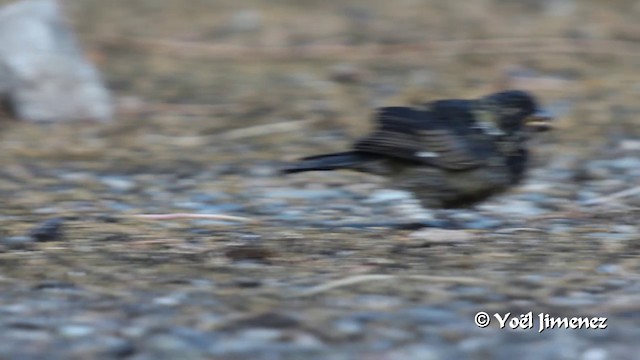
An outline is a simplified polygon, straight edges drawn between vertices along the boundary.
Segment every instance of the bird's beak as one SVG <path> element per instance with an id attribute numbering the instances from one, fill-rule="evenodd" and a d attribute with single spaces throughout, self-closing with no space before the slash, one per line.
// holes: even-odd
<path id="1" fill-rule="evenodd" d="M 528 117 L 525 121 L 525 126 L 537 132 L 547 131 L 553 128 L 551 122 L 554 118 L 552 114 L 546 110 L 538 110 L 533 114 Z"/>

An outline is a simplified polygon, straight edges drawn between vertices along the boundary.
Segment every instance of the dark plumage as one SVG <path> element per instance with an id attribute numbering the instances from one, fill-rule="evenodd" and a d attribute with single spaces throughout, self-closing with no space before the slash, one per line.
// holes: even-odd
<path id="1" fill-rule="evenodd" d="M 549 129 L 550 117 L 540 112 L 534 98 L 527 92 L 512 90 L 497 93 L 475 100 L 440 100 L 416 107 L 386 107 L 378 109 L 374 119 L 377 126 L 373 132 L 355 143 L 351 151 L 307 157 L 283 169 L 284 173 L 325 170 L 350 169 L 386 176 L 391 179 L 391 186 L 413 192 L 423 205 L 429 207 L 457 207 L 469 205 L 506 190 L 522 180 L 527 164 L 528 154 L 525 142 L 532 130 L 541 131 Z"/>

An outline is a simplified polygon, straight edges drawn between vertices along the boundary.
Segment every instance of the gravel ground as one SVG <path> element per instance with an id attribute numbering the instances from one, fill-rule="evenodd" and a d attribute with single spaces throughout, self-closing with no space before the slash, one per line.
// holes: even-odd
<path id="1" fill-rule="evenodd" d="M 640 145 L 637 97 L 640 90 L 640 34 L 629 23 L 640 9 L 629 2 L 515 1 L 493 0 L 466 10 L 435 1 L 407 2 L 391 8 L 388 2 L 275 2 L 270 6 L 251 0 L 242 9 L 229 0 L 212 3 L 193 1 L 86 2 L 72 6 L 74 23 L 117 96 L 120 116 L 113 124 L 23 124 L 5 116 L 0 121 L 0 300 L 0 358 L 253 359 L 609 359 L 632 359 L 638 350 L 640 222 Z M 380 178 L 350 172 L 312 173 L 283 177 L 276 171 L 285 162 L 303 156 L 342 148 L 369 128 L 370 108 L 386 104 L 406 104 L 439 97 L 480 95 L 502 87 L 519 87 L 535 92 L 559 118 L 556 131 L 532 142 L 536 158 L 525 184 L 470 210 L 422 210 L 408 194 L 387 189 Z M 607 329 L 549 329 L 538 333 L 538 316 L 606 318 Z M 532 312 L 533 329 L 501 329 L 494 314 L 518 316 Z M 481 310 L 491 315 L 491 324 L 483 329 L 474 324 L 474 316 Z M 455 43 L 455 39 L 502 38 L 510 41 Z M 425 220 L 439 227 L 416 229 L 405 225 Z M 140 214 L 175 214 L 170 218 L 144 217 Z M 196 217 L 192 214 L 224 214 L 234 217 Z"/>

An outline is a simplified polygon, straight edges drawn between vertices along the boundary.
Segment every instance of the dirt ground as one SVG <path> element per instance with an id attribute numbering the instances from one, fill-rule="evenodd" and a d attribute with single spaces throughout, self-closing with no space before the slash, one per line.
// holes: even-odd
<path id="1" fill-rule="evenodd" d="M 102 69 L 119 113 L 113 124 L 30 124 L 5 116 L 0 118 L 0 308 L 0 358 L 261 359 L 552 359 L 633 359 L 638 349 L 640 214 L 640 133 L 637 116 L 640 112 L 640 6 L 635 1 L 495 0 L 464 2 L 429 0 L 367 1 L 89 0 L 64 2 L 87 55 Z M 535 160 L 525 185 L 473 209 L 433 211 L 434 216 L 454 221 L 454 229 L 404 229 L 398 225 L 422 213 L 407 196 L 387 190 L 381 178 L 348 172 L 280 176 L 277 168 L 297 157 L 342 149 L 370 128 L 370 112 L 377 106 L 412 104 L 447 97 L 472 98 L 509 87 L 532 91 L 558 118 L 554 131 L 532 141 Z M 550 329 L 538 333 L 538 314 L 562 317 L 607 317 L 607 329 Z M 532 312 L 534 329 L 501 329 L 494 314 L 518 316 Z M 473 318 L 481 310 L 491 315 L 491 326 L 479 328 Z M 142 214 L 175 214 L 168 218 L 144 218 Z M 200 213 L 201 218 L 175 216 Z"/>

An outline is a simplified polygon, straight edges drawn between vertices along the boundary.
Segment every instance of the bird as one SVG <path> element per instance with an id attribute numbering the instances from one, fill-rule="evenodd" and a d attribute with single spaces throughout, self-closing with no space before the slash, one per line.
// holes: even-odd
<path id="1" fill-rule="evenodd" d="M 424 208 L 458 208 L 469 207 L 503 192 L 522 182 L 525 176 L 529 158 L 527 140 L 535 133 L 551 129 L 552 115 L 540 107 L 533 94 L 520 90 L 507 90 L 474 99 L 449 99 L 437 100 L 414 106 L 394 106 L 377 108 L 373 117 L 375 128 L 370 134 L 356 141 L 348 151 L 305 157 L 280 169 L 285 174 L 313 171 L 327 171 L 347 169 L 383 176 L 388 179 L 390 187 L 412 193 Z"/>

